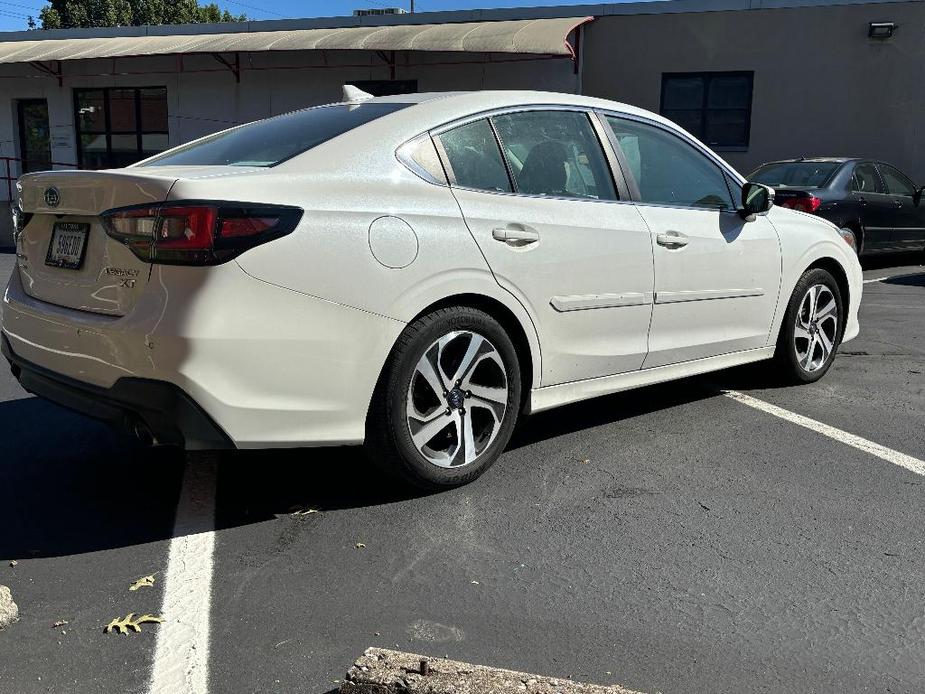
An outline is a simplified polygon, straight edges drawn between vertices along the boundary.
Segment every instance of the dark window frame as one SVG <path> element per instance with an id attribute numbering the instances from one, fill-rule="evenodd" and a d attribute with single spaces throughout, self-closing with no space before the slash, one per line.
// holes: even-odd
<path id="1" fill-rule="evenodd" d="M 166 103 L 167 101 L 167 87 L 163 85 L 148 85 L 150 86 L 82 87 L 73 89 L 73 112 L 76 142 L 78 165 L 81 169 L 85 168 L 85 157 L 81 135 L 100 134 L 105 135 L 107 168 L 112 168 L 113 159 L 112 136 L 132 134 L 136 136 L 136 153 L 139 161 L 154 154 L 145 155 L 142 146 L 143 135 L 165 135 L 169 137 L 169 129 L 143 129 L 142 124 L 141 91 L 146 90 L 163 90 Z M 134 90 L 135 127 L 134 131 L 113 131 L 110 114 L 110 92 L 125 90 Z M 92 130 L 84 131 L 81 126 L 79 99 L 80 94 L 90 92 L 103 92 L 104 126 L 103 131 Z"/>
<path id="2" fill-rule="evenodd" d="M 747 151 L 750 145 L 752 108 L 754 93 L 754 71 L 696 71 L 694 72 L 668 72 L 662 73 L 660 96 L 659 113 L 664 116 L 666 85 L 672 79 L 683 78 L 687 79 L 696 78 L 703 80 L 703 95 L 700 109 L 668 109 L 675 111 L 681 110 L 700 111 L 703 133 L 691 133 L 696 137 L 712 148 L 721 151 Z M 745 135 L 743 143 L 720 143 L 712 144 L 706 141 L 707 124 L 710 108 L 708 104 L 710 80 L 719 77 L 747 77 L 749 86 L 747 107 L 743 109 L 711 109 L 715 110 L 732 110 L 736 111 L 745 110 Z"/>

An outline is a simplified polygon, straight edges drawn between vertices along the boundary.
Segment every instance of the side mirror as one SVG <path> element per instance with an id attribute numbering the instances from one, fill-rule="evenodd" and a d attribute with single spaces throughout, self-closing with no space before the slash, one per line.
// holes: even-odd
<path id="1" fill-rule="evenodd" d="M 913 202 L 917 207 L 921 203 L 922 199 L 925 194 L 925 186 L 917 190 L 913 197 Z"/>
<path id="2" fill-rule="evenodd" d="M 753 221 L 757 215 L 766 214 L 774 204 L 775 194 L 773 189 L 762 184 L 752 182 L 748 182 L 743 186 L 742 193 L 742 206 L 739 211 L 743 219 L 747 221 Z"/>

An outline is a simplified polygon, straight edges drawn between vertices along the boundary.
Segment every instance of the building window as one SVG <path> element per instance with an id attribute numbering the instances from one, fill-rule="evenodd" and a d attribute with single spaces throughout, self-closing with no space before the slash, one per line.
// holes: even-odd
<path id="1" fill-rule="evenodd" d="M 74 89 L 74 93 L 79 167 L 89 169 L 121 168 L 164 150 L 168 148 L 167 98 L 166 87 L 131 88 Z"/>
<path id="2" fill-rule="evenodd" d="M 706 72 L 702 73 L 667 73 L 662 75 L 661 103 L 660 113 L 676 123 L 710 146 L 720 148 L 746 148 L 749 143 L 751 109 L 754 72 Z"/>

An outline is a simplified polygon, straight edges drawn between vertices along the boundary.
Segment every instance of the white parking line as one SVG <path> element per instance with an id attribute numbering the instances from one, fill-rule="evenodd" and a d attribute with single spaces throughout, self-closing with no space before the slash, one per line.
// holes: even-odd
<path id="1" fill-rule="evenodd" d="M 724 389 L 723 394 L 743 404 L 816 432 L 916 473 L 925 476 L 925 462 L 916 458 L 873 442 L 858 436 L 779 407 L 740 392 Z"/>
<path id="2" fill-rule="evenodd" d="M 211 590 L 214 548 L 216 459 L 214 455 L 192 457 L 187 460 L 178 504 L 166 571 L 161 616 L 165 619 L 158 629 L 156 649 L 149 689 L 150 694 L 205 694 L 208 690 L 208 678 Z"/>

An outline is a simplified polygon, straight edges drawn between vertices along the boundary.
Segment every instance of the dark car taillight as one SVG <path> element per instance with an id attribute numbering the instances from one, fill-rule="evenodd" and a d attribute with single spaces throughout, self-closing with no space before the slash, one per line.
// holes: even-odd
<path id="1" fill-rule="evenodd" d="M 107 235 L 128 246 L 139 259 L 150 263 L 185 265 L 216 265 L 227 261 L 249 249 L 291 233 L 296 227 L 304 211 L 298 208 L 274 205 L 259 205 L 219 202 L 184 201 L 120 208 L 104 212 L 101 216 Z"/>
<path id="2" fill-rule="evenodd" d="M 809 213 L 815 213 L 822 203 L 821 199 L 811 194 L 800 197 L 795 197 L 776 200 L 779 206 Z"/>

